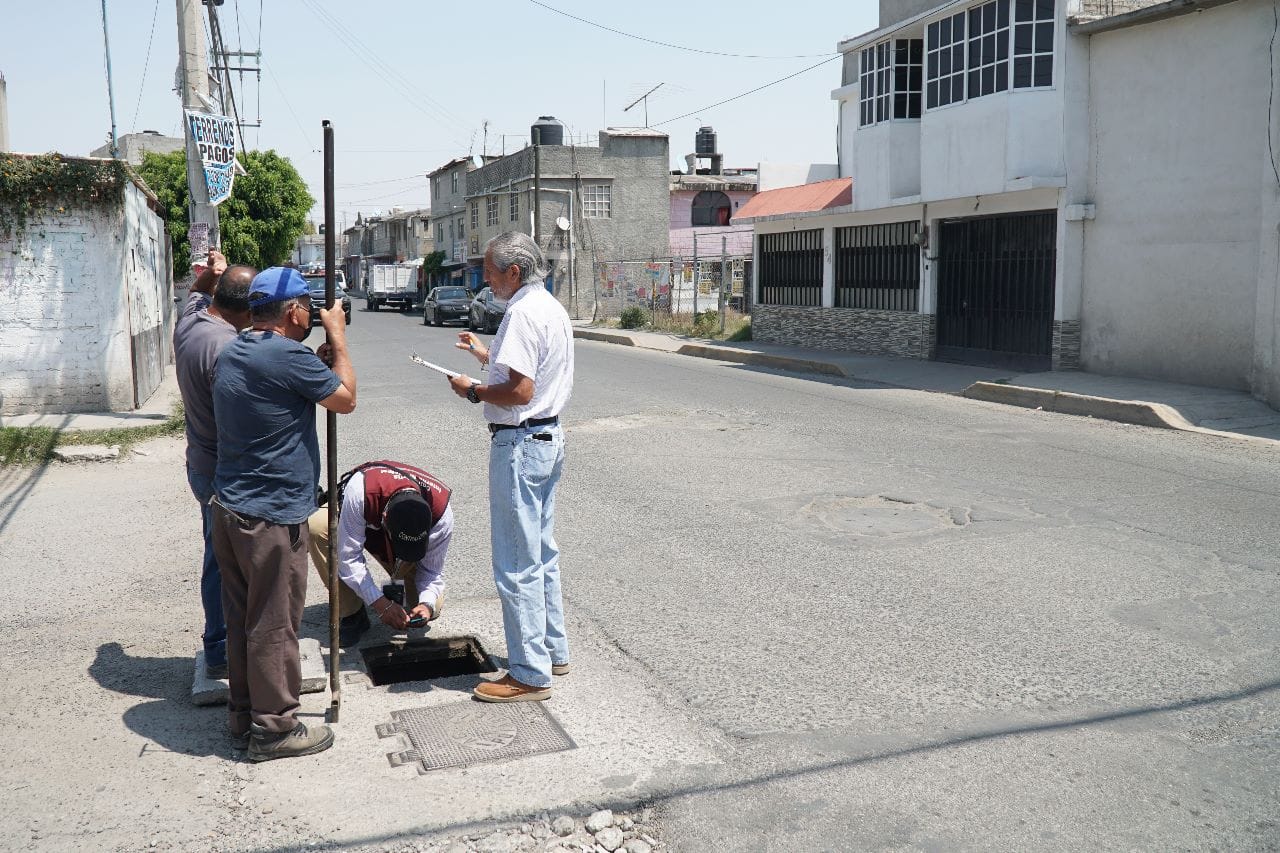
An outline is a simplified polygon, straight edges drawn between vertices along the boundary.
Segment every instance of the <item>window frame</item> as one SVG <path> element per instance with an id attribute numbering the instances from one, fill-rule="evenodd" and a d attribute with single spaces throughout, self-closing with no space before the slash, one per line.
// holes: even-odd
<path id="1" fill-rule="evenodd" d="M 925 27 L 925 53 L 924 98 L 923 111 L 929 111 L 963 103 L 968 100 L 967 85 L 968 60 L 967 49 L 967 35 L 968 7 L 955 13 L 929 23 Z M 944 78 L 948 92 L 948 100 L 936 99 L 930 92 L 931 83 L 937 87 L 935 94 L 941 96 Z M 943 44 L 941 34 L 945 25 L 948 40 Z M 960 65 L 958 71 L 955 64 L 958 49 Z M 941 70 L 944 63 L 949 68 L 945 73 Z M 942 62 L 945 50 L 947 62 Z M 931 72 L 931 62 L 937 71 Z M 964 33 L 958 34 L 957 27 Z M 960 91 L 956 95 L 957 85 Z"/>
<path id="2" fill-rule="evenodd" d="M 1010 22 L 1011 0 L 990 0 L 970 7 L 966 11 L 968 18 L 966 42 L 966 101 L 1008 91 L 1011 81 L 1010 45 L 1011 29 Z M 992 53 L 987 55 L 987 39 Z M 988 77 L 992 88 L 987 92 Z M 980 30 L 975 33 L 975 19 Z M 973 93 L 977 80 L 977 94 Z"/>
<path id="3" fill-rule="evenodd" d="M 508 194 L 508 218 L 509 222 L 519 222 L 519 191 L 512 187 Z"/>
<path id="4" fill-rule="evenodd" d="M 1054 88 L 1054 63 L 1056 51 L 1056 3 L 1051 0 L 1012 0 L 1010 27 L 1010 89 L 1019 91 L 1050 90 Z M 1019 60 L 1026 60 L 1030 68 L 1029 84 L 1019 86 L 1017 82 Z M 1048 83 L 1039 84 L 1035 82 L 1037 68 L 1043 61 L 1048 63 Z M 1031 33 L 1032 42 L 1028 49 L 1019 53 L 1018 40 L 1020 31 Z M 1042 36 L 1047 36 L 1048 45 L 1047 50 L 1042 50 Z M 1024 9 L 1030 11 L 1032 17 L 1024 18 L 1019 15 Z"/>
<path id="5" fill-rule="evenodd" d="M 583 219 L 612 219 L 612 185 L 608 183 L 599 183 L 597 184 L 585 184 L 582 188 L 581 201 Z"/>
<path id="6" fill-rule="evenodd" d="M 859 128 L 873 126 L 890 121 L 918 121 L 923 111 L 923 83 L 924 38 L 888 38 L 862 49 L 859 53 Z M 912 45 L 918 45 L 916 61 L 911 61 Z M 905 54 L 907 61 L 899 65 L 900 52 Z M 912 69 L 918 70 L 912 87 Z M 916 115 L 911 115 L 914 104 Z"/>
<path id="7" fill-rule="evenodd" d="M 458 192 L 458 171 L 454 170 L 451 174 L 451 193 L 456 195 Z"/>
<path id="8" fill-rule="evenodd" d="M 473 232 L 479 230 L 479 202 L 473 199 L 469 205 L 470 209 L 470 219 L 471 229 Z"/>
<path id="9" fill-rule="evenodd" d="M 486 207 L 486 227 L 492 227 L 497 226 L 499 222 L 498 213 L 498 197 L 495 195 L 489 195 L 485 197 Z"/>

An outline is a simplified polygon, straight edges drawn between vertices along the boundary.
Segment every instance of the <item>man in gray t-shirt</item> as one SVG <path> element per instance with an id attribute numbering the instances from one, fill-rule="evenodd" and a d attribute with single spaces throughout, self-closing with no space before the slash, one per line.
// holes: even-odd
<path id="1" fill-rule="evenodd" d="M 174 341 L 176 373 L 184 405 L 187 443 L 187 475 L 190 488 L 201 507 L 203 546 L 201 577 L 201 598 L 204 616 L 203 643 L 207 673 L 210 677 L 226 678 L 226 630 L 221 598 L 220 576 L 212 545 L 211 510 L 209 506 L 217 457 L 217 432 L 212 401 L 212 386 L 217 358 L 226 344 L 235 338 L 237 330 L 249 325 L 248 287 L 257 271 L 247 266 L 228 266 L 220 254 L 212 250 L 207 269 L 196 281 L 185 309 L 175 328 Z"/>

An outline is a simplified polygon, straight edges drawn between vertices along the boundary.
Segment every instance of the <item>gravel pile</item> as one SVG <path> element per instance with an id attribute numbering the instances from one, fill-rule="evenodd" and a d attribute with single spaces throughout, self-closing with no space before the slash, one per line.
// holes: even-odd
<path id="1" fill-rule="evenodd" d="M 584 820 L 565 815 L 554 816 L 542 815 L 536 820 L 509 829 L 437 840 L 400 849 L 417 853 L 548 853 L 654 853 L 668 849 L 658 840 L 652 809 L 647 808 L 637 814 L 626 814 L 603 810 L 595 812 Z"/>

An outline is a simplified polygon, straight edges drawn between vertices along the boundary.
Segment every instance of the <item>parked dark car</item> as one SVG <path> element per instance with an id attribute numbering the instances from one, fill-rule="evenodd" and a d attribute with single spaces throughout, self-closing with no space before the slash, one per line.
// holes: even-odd
<path id="1" fill-rule="evenodd" d="M 316 325 L 320 323 L 320 310 L 326 305 L 326 291 L 324 277 L 304 276 L 310 289 L 311 305 L 311 325 Z M 335 304 L 341 303 L 345 316 L 347 326 L 352 323 L 352 305 L 350 297 L 341 287 L 335 287 Z"/>
<path id="2" fill-rule="evenodd" d="M 460 286 L 438 286 L 429 292 L 423 305 L 423 324 L 437 326 L 453 322 L 468 323 L 470 297 L 466 289 Z"/>
<path id="3" fill-rule="evenodd" d="M 468 316 L 468 328 L 473 331 L 482 331 L 489 334 L 496 333 L 506 311 L 507 303 L 493 295 L 490 287 L 484 287 L 475 297 L 470 304 Z"/>

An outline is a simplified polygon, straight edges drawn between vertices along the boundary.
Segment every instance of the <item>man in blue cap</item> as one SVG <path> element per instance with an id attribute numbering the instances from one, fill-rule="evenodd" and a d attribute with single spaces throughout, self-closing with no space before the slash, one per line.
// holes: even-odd
<path id="1" fill-rule="evenodd" d="M 301 672 L 297 636 L 305 599 L 309 535 L 307 520 L 316 507 L 316 486 L 321 472 L 314 404 L 342 414 L 355 410 L 357 380 L 347 352 L 343 310 L 319 311 L 329 342 L 316 353 L 300 343 L 311 332 L 309 286 L 300 274 L 292 268 L 273 267 L 258 274 L 248 289 L 252 327 L 240 333 L 219 355 L 213 389 L 218 451 L 213 500 L 213 544 L 221 575 L 227 634 L 230 733 L 237 745 L 247 745 L 251 761 L 315 754 L 332 746 L 333 732 L 323 724 L 309 728 L 295 718 L 300 704 Z"/>

